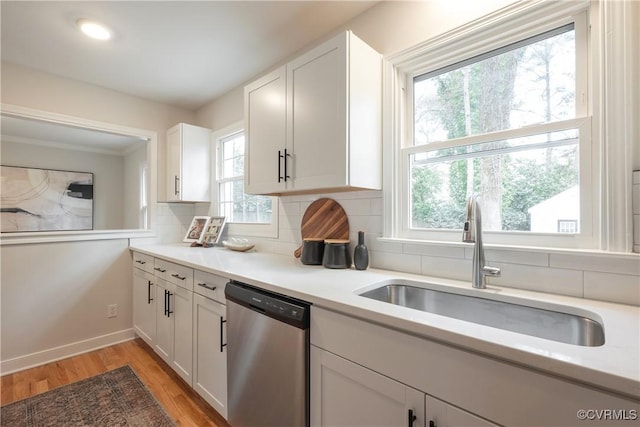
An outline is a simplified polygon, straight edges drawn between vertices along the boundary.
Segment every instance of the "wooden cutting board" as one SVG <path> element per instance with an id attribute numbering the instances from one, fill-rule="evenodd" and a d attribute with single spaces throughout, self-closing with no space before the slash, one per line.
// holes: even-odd
<path id="1" fill-rule="evenodd" d="M 306 210 L 303 216 L 301 224 L 301 231 L 302 239 L 314 238 L 331 239 L 349 239 L 349 229 L 348 218 L 345 211 L 339 203 L 332 199 L 328 198 L 322 198 L 313 202 Z M 303 247 L 299 247 L 294 253 L 295 258 L 299 258 Z"/>

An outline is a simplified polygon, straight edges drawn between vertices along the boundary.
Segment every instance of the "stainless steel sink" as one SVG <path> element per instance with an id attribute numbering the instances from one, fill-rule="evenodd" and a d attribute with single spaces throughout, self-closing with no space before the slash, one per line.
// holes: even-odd
<path id="1" fill-rule="evenodd" d="M 603 326 L 599 322 L 588 317 L 501 301 L 434 290 L 404 284 L 390 283 L 360 294 L 361 296 L 393 304 L 465 321 L 528 335 L 570 344 L 584 346 L 601 346 L 605 342 Z"/>

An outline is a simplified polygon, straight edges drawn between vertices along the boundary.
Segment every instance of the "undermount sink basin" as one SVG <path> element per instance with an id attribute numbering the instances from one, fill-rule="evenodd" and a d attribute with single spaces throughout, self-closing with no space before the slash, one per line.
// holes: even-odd
<path id="1" fill-rule="evenodd" d="M 588 317 L 501 301 L 446 292 L 398 283 L 388 283 L 374 289 L 358 294 L 364 297 L 409 308 L 483 325 L 573 345 L 588 346 L 600 346 L 604 344 L 604 331 L 601 323 Z"/>

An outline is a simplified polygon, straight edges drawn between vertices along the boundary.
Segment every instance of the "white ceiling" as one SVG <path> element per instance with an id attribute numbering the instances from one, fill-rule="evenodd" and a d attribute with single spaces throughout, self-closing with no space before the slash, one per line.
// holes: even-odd
<path id="1" fill-rule="evenodd" d="M 2 1 L 0 5 L 1 21 L 1 57 L 4 61 L 101 86 L 155 101 L 194 110 L 257 75 L 345 23 L 378 2 L 372 1 L 99 1 Z M 75 23 L 78 18 L 94 19 L 109 25 L 115 32 L 114 39 L 105 43 L 87 38 L 78 31 Z"/>

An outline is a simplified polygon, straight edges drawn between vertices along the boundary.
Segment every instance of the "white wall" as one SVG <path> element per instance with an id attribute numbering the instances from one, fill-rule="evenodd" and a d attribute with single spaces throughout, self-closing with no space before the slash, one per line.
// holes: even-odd
<path id="1" fill-rule="evenodd" d="M 1 313 L 0 369 L 2 373 L 71 354 L 132 336 L 132 283 L 131 260 L 128 248 L 128 239 L 100 241 L 10 245 L 1 247 Z M 156 103 L 103 88 L 9 64 L 1 63 L 1 99 L 3 103 L 91 120 L 158 132 L 158 162 L 161 167 L 165 164 L 164 151 L 166 130 L 179 122 L 194 122 L 195 112 Z M 120 315 L 114 319 L 107 319 L 107 304 L 118 303 Z M 171 222 L 171 210 L 158 209 L 164 212 L 163 223 Z"/>

